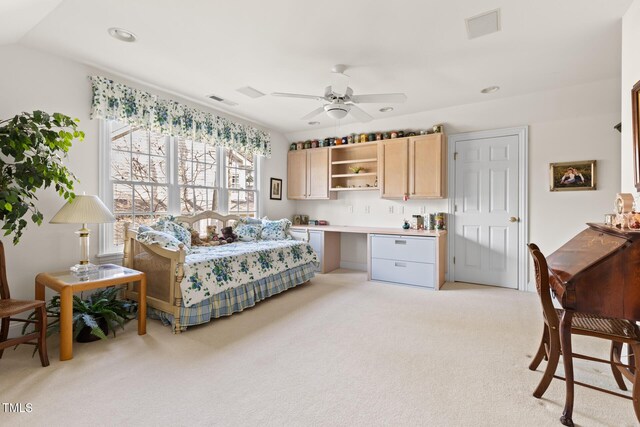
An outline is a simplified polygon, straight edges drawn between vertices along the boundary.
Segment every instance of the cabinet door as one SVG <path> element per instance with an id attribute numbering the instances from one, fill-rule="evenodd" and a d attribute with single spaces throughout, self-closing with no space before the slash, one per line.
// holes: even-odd
<path id="1" fill-rule="evenodd" d="M 288 199 L 306 199 L 307 175 L 307 153 L 304 149 L 299 151 L 289 151 L 288 156 L 287 191 Z"/>
<path id="2" fill-rule="evenodd" d="M 441 133 L 431 135 L 409 138 L 409 189 L 411 198 L 440 198 L 444 197 L 444 166 L 446 163 L 443 136 Z"/>
<path id="3" fill-rule="evenodd" d="M 389 198 L 400 199 L 408 194 L 408 139 L 397 139 L 399 140 L 383 141 L 378 145 L 378 154 L 379 170 L 378 172 L 381 198 Z"/>
<path id="4" fill-rule="evenodd" d="M 312 199 L 329 199 L 329 148 L 315 148 L 317 149 L 307 150 L 307 198 Z"/>

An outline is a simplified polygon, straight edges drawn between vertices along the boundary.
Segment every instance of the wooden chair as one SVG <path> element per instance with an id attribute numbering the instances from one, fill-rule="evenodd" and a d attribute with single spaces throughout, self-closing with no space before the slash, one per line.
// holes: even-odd
<path id="1" fill-rule="evenodd" d="M 609 364 L 618 386 L 621 390 L 627 390 L 623 379 L 623 375 L 629 379 L 633 385 L 632 397 L 587 384 L 571 380 L 575 384 L 632 400 L 636 416 L 640 421 L 640 376 L 635 374 L 639 372 L 640 365 L 639 360 L 632 355 L 640 354 L 640 331 L 635 323 L 628 320 L 607 318 L 583 313 L 575 312 L 573 316 L 571 334 L 590 336 L 611 341 L 610 361 L 575 353 L 562 356 L 600 362 Z M 555 374 L 561 352 L 560 323 L 564 310 L 553 307 L 551 292 L 549 284 L 549 273 L 546 259 L 535 244 L 528 244 L 529 249 L 534 261 L 537 291 L 542 305 L 545 325 L 541 342 L 539 348 L 528 369 L 535 370 L 544 358 L 548 361 L 543 377 L 533 394 L 535 398 L 541 398 L 554 378 L 567 380 Z M 623 364 L 620 360 L 621 347 L 626 343 L 630 346 L 630 365 Z M 570 413 L 568 417 L 562 416 L 561 422 L 566 425 L 573 425 Z"/>
<path id="2" fill-rule="evenodd" d="M 0 317 L 1 321 L 0 330 L 0 357 L 1 359 L 5 348 L 11 347 L 23 343 L 33 344 L 37 345 L 41 362 L 43 367 L 48 366 L 49 362 L 47 353 L 46 342 L 47 316 L 44 301 L 30 300 L 21 300 L 11 299 L 7 280 L 4 247 L 0 240 Z M 35 331 L 31 333 L 15 338 L 7 339 L 11 321 L 26 323 L 31 323 L 35 324 Z M 36 320 L 31 320 L 10 317 L 22 313 L 31 311 L 35 310 L 37 314 Z"/>

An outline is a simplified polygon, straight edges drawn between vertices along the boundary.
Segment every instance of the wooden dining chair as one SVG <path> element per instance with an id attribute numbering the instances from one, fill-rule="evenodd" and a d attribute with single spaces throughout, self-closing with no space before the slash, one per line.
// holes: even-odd
<path id="1" fill-rule="evenodd" d="M 11 298 L 7 279 L 4 246 L 0 240 L 0 317 L 1 321 L 0 328 L 0 360 L 6 348 L 25 343 L 37 345 L 42 366 L 45 367 L 49 365 L 46 344 L 47 317 L 44 301 L 32 300 L 17 300 Z M 31 323 L 35 325 L 35 331 L 19 337 L 8 339 L 9 326 L 12 322 Z M 32 311 L 36 310 L 36 319 L 32 320 L 12 317 L 18 314 Z"/>
<path id="2" fill-rule="evenodd" d="M 572 383 L 632 400 L 636 416 L 640 422 L 640 375 L 638 375 L 640 364 L 638 358 L 630 356 L 630 364 L 623 364 L 620 359 L 622 345 L 627 343 L 630 347 L 630 354 L 640 354 L 640 332 L 635 322 L 623 319 L 606 318 L 579 312 L 574 312 L 571 330 L 571 334 L 590 336 L 611 341 L 610 360 L 605 360 L 576 353 L 562 354 L 560 342 L 560 320 L 565 311 L 553 306 L 551 291 L 549 284 L 549 272 L 546 259 L 536 244 L 529 244 L 528 247 L 534 262 L 536 281 L 536 286 L 543 310 L 544 324 L 543 335 L 539 348 L 528 369 L 536 370 L 543 359 L 547 359 L 547 365 L 542 378 L 533 394 L 537 398 L 541 398 L 549 386 L 553 378 L 567 380 L 555 375 L 560 355 L 564 357 L 572 357 L 609 364 L 618 387 L 622 390 L 627 390 L 623 376 L 629 379 L 633 385 L 632 397 L 576 381 Z M 564 425 L 573 425 L 570 415 L 568 419 L 560 418 Z"/>

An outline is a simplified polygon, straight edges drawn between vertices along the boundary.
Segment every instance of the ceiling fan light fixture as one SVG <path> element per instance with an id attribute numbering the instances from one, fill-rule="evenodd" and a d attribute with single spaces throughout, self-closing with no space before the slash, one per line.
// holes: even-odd
<path id="1" fill-rule="evenodd" d="M 489 94 L 497 92 L 501 88 L 498 86 L 490 86 L 481 90 L 481 93 L 484 94 Z"/>
<path id="2" fill-rule="evenodd" d="M 125 42 L 135 42 L 137 38 L 134 33 L 125 29 L 116 27 L 112 27 L 108 29 L 109 35 L 118 40 Z"/>
<path id="3" fill-rule="evenodd" d="M 342 119 L 348 115 L 350 108 L 348 105 L 341 103 L 337 103 L 335 104 L 329 104 L 324 107 L 325 111 L 329 117 L 338 120 Z"/>
<path id="4" fill-rule="evenodd" d="M 380 112 L 385 113 L 393 111 L 395 109 L 392 107 L 384 107 L 379 109 Z"/>

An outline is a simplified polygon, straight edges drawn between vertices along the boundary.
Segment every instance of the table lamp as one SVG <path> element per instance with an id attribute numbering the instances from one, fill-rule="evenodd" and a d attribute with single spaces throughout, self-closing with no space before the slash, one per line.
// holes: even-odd
<path id="1" fill-rule="evenodd" d="M 87 224 L 98 224 L 116 222 L 115 218 L 98 196 L 92 195 L 76 195 L 74 199 L 63 206 L 51 220 L 50 223 L 55 224 L 82 224 L 82 227 L 75 233 L 79 235 L 80 241 L 80 259 L 79 263 L 71 267 L 71 271 L 78 273 L 90 273 L 97 270 L 98 267 L 89 262 L 89 239 L 90 231 L 87 227 Z"/>

